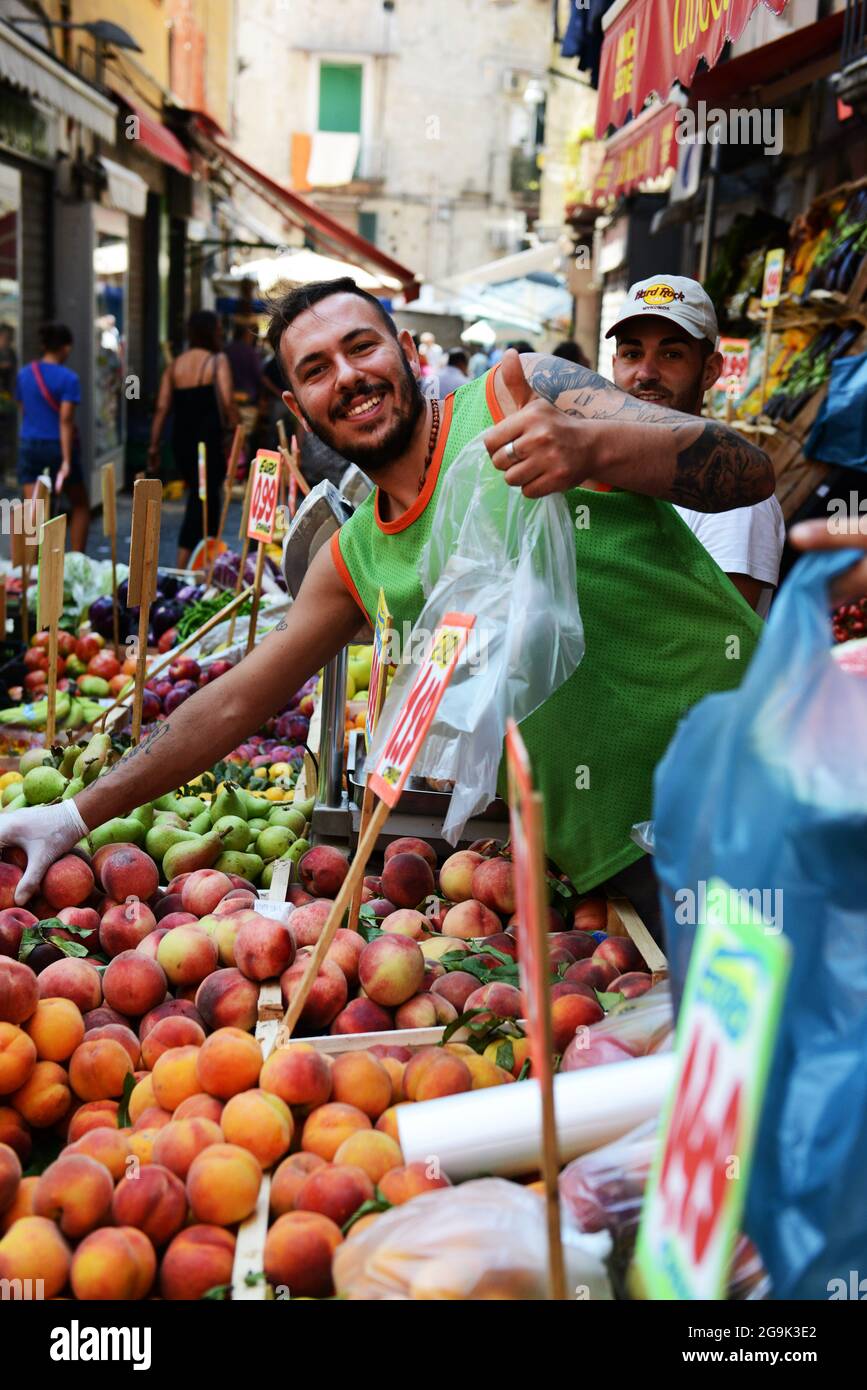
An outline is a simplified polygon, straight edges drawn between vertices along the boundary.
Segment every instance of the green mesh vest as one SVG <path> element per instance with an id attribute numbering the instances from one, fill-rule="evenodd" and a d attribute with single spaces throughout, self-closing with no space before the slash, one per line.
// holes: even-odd
<path id="1" fill-rule="evenodd" d="M 652 775 L 683 714 L 707 694 L 739 685 L 763 627 L 760 620 L 669 503 L 627 492 L 602 493 L 578 488 L 564 494 L 575 518 L 578 596 L 587 650 L 576 671 L 521 727 L 538 787 L 545 798 L 546 851 L 583 892 L 642 856 L 630 835 L 631 826 L 652 816 Z M 501 417 L 489 373 L 463 386 L 445 402 L 439 446 L 418 502 L 395 523 L 380 523 L 374 491 L 335 536 L 334 559 L 342 576 L 372 621 L 382 585 L 398 631 L 416 622 L 425 601 L 417 576 L 419 557 L 434 523 L 438 494 L 447 469 L 465 445 Z M 506 790 L 502 766 L 499 790 Z"/>

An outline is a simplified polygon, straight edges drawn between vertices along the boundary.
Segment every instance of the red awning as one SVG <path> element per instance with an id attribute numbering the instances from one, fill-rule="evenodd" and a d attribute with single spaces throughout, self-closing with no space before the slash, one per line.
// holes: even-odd
<path id="1" fill-rule="evenodd" d="M 681 108 L 672 102 L 662 107 L 656 106 L 644 112 L 607 142 L 604 160 L 594 186 L 592 197 L 594 202 L 602 202 L 629 192 L 641 183 L 659 176 L 669 168 L 677 168 L 678 146 L 674 138 L 676 113 Z"/>
<path id="2" fill-rule="evenodd" d="M 112 89 L 112 95 L 118 99 L 137 120 L 138 126 L 136 133 L 130 138 L 135 138 L 145 150 L 162 162 L 186 175 L 191 175 L 191 164 L 188 153 L 174 133 L 123 94 Z"/>
<path id="3" fill-rule="evenodd" d="M 418 298 L 420 283 L 415 273 L 380 250 L 375 245 L 328 214 L 307 199 L 285 187 L 241 157 L 224 141 L 203 130 L 231 167 L 258 195 L 278 208 L 287 219 L 305 228 L 319 245 L 342 253 L 344 258 L 385 272 L 390 277 L 399 281 L 407 302 Z"/>
<path id="4" fill-rule="evenodd" d="M 629 0 L 607 31 L 602 48 L 596 126 L 596 136 L 603 136 L 610 126 L 622 127 L 629 113 L 639 113 L 648 97 L 654 94 L 666 99 L 675 80 L 688 88 L 701 58 L 712 68 L 716 64 L 726 41 L 738 39 L 761 0 Z M 788 0 L 763 0 L 776 15 L 781 14 Z"/>
<path id="5" fill-rule="evenodd" d="M 812 64 L 838 57 L 846 13 L 841 10 L 697 76 L 690 93 L 691 105 L 702 98 L 708 105 L 733 95 L 755 91 L 761 94 L 771 84 L 800 73 L 806 82 L 811 80 Z"/>

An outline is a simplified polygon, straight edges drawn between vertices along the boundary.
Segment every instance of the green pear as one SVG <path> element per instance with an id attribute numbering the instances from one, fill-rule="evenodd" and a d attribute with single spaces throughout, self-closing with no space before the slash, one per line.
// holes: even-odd
<path id="1" fill-rule="evenodd" d="M 316 796 L 311 796 L 302 801 L 296 798 L 292 804 L 294 808 L 298 809 L 305 818 L 305 821 L 309 821 L 313 814 L 316 802 Z"/>
<path id="2" fill-rule="evenodd" d="M 14 797 L 6 804 L 5 809 L 12 811 L 28 806 L 27 798 L 23 794 L 19 794 Z M 21 783 L 13 785 L 20 787 Z"/>
<path id="3" fill-rule="evenodd" d="M 84 781 L 80 778 L 72 778 L 67 784 L 65 789 L 62 794 L 61 800 L 69 799 L 80 793 L 84 788 Z"/>
<path id="4" fill-rule="evenodd" d="M 198 797 L 194 796 L 187 797 L 179 797 L 173 809 L 186 820 L 190 821 L 207 809 L 204 802 Z"/>
<path id="5" fill-rule="evenodd" d="M 174 812 L 162 812 L 155 812 L 154 825 L 170 825 L 180 829 L 189 829 L 188 822 Z"/>
<path id="6" fill-rule="evenodd" d="M 246 851 L 250 843 L 252 835 L 248 822 L 241 817 L 235 816 L 224 816 L 214 823 L 214 830 L 221 835 L 225 851 Z"/>
<path id="7" fill-rule="evenodd" d="M 182 873 L 213 867 L 223 850 L 222 837 L 218 834 L 212 831 L 206 835 L 197 837 L 174 844 L 166 853 L 162 865 L 163 873 L 168 881 Z"/>
<path id="8" fill-rule="evenodd" d="M 257 835 L 263 830 L 267 828 L 269 821 L 256 816 L 247 821 L 248 828 L 253 836 Z"/>
<path id="9" fill-rule="evenodd" d="M 93 852 L 105 845 L 121 843 L 131 843 L 139 846 L 143 846 L 147 832 L 142 822 L 131 817 L 127 818 L 118 817 L 110 820 L 90 833 L 90 840 Z"/>
<path id="10" fill-rule="evenodd" d="M 306 824 L 306 820 L 299 807 L 276 804 L 268 814 L 268 826 L 283 826 L 292 830 L 296 836 L 302 835 Z"/>
<path id="11" fill-rule="evenodd" d="M 262 798 L 255 795 L 245 789 L 239 789 L 239 793 L 242 797 L 246 808 L 246 815 L 248 819 L 265 817 L 269 808 L 269 803 Z"/>
<path id="12" fill-rule="evenodd" d="M 156 811 L 161 812 L 171 812 L 176 811 L 178 798 L 175 792 L 170 792 L 154 800 L 152 803 Z"/>
<path id="13" fill-rule="evenodd" d="M 136 808 L 131 814 L 133 818 L 139 820 L 144 826 L 146 831 L 150 830 L 154 822 L 155 812 L 152 804 L 148 802 Z"/>
<path id="14" fill-rule="evenodd" d="M 29 749 L 19 758 L 18 770 L 24 778 L 29 771 L 47 764 L 54 765 L 50 749 L 40 747 Z"/>
<path id="15" fill-rule="evenodd" d="M 84 750 L 84 745 L 80 744 L 71 744 L 65 749 L 59 768 L 62 775 L 68 778 L 73 777 L 73 769 L 78 757 Z"/>
<path id="16" fill-rule="evenodd" d="M 285 857 L 297 862 L 304 853 L 311 847 L 308 839 L 300 838 L 293 843 L 286 852 Z"/>
<path id="17" fill-rule="evenodd" d="M 8 784 L 3 790 L 0 799 L 0 803 L 3 807 L 7 807 L 14 800 L 22 795 L 21 788 L 23 783 L 19 782 Z M 267 824 L 263 821 L 262 828 Z"/>
<path id="18" fill-rule="evenodd" d="M 211 827 L 210 811 L 206 809 L 191 819 L 188 827 L 196 833 L 201 835 L 207 833 Z"/>
<path id="19" fill-rule="evenodd" d="M 284 826 L 269 826 L 258 835 L 256 842 L 256 851 L 265 861 L 277 858 L 283 855 L 297 837 L 292 830 Z"/>
<path id="20" fill-rule="evenodd" d="M 27 803 L 31 805 L 45 804 L 60 798 L 66 786 L 66 779 L 52 766 L 47 764 L 31 768 L 25 775 L 21 787 Z"/>
<path id="21" fill-rule="evenodd" d="M 151 828 L 147 833 L 144 846 L 148 854 L 160 864 L 170 848 L 177 844 L 198 840 L 198 836 L 188 830 L 161 823 Z"/>
<path id="22" fill-rule="evenodd" d="M 230 816 L 240 818 L 244 820 L 248 819 L 248 812 L 243 793 L 234 783 L 227 782 L 211 803 L 209 812 L 212 826 L 223 817 Z"/>
<path id="23" fill-rule="evenodd" d="M 264 867 L 263 859 L 257 854 L 235 851 L 224 851 L 212 866 L 226 874 L 234 873 L 252 882 L 256 882 Z"/>

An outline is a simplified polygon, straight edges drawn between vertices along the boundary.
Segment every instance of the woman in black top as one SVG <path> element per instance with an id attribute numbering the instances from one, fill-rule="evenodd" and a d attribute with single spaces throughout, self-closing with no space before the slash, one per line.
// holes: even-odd
<path id="1" fill-rule="evenodd" d="M 206 446 L 208 498 L 208 533 L 214 537 L 218 528 L 226 466 L 223 434 L 237 423 L 237 412 L 233 396 L 231 371 L 227 357 L 220 351 L 222 332 L 218 317 L 210 311 L 198 311 L 191 316 L 188 326 L 189 347 L 163 372 L 148 454 L 148 472 L 157 472 L 159 456 L 159 442 L 168 412 L 172 412 L 171 444 L 178 470 L 188 488 L 186 509 L 178 539 L 177 567 L 185 568 L 195 547 L 202 539 L 202 507 L 198 495 L 198 443 L 203 442 Z"/>

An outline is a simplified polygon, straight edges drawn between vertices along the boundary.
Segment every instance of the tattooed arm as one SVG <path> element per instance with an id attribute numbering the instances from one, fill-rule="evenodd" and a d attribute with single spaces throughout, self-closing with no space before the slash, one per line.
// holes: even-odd
<path id="1" fill-rule="evenodd" d="M 774 473 L 767 455 L 726 425 L 637 400 L 588 369 L 552 356 L 507 353 L 495 378 L 495 391 L 506 418 L 484 435 L 494 465 L 503 470 L 507 481 L 532 498 L 572 488 L 591 478 L 617 488 L 657 497 L 700 511 L 717 512 L 757 503 L 774 493 Z"/>

